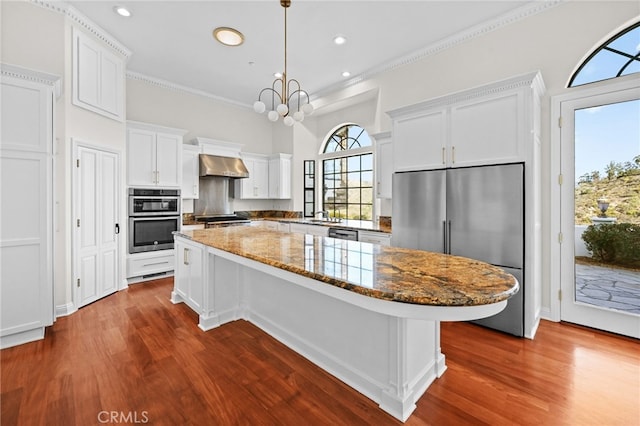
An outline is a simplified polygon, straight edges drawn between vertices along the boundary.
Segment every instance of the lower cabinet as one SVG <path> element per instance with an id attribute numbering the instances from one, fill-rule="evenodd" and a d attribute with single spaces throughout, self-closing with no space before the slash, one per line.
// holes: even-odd
<path id="1" fill-rule="evenodd" d="M 292 223 L 288 226 L 290 226 L 290 232 L 310 234 L 312 235 L 327 236 L 329 228 L 325 226 L 319 225 L 311 225 L 296 223 Z"/>
<path id="2" fill-rule="evenodd" d="M 155 278 L 161 278 L 161 275 L 165 275 L 170 276 L 174 269 L 174 250 L 162 250 L 154 252 L 149 252 L 130 254 L 127 258 L 127 278 L 129 283 L 133 283 Z"/>
<path id="3" fill-rule="evenodd" d="M 384 233 L 378 232 L 374 232 L 359 230 L 358 241 L 382 245 L 386 246 L 390 246 L 391 240 L 391 234 Z"/>
<path id="4" fill-rule="evenodd" d="M 172 295 L 172 300 L 176 303 L 181 299 L 194 310 L 199 313 L 202 311 L 204 296 L 204 263 L 205 251 L 202 245 L 191 243 L 182 239 L 177 239 L 175 243 L 175 264 L 174 291 L 176 294 Z"/>
<path id="5" fill-rule="evenodd" d="M 263 220 L 265 221 L 261 221 L 261 226 L 267 229 L 275 230 L 279 230 L 279 223 L 275 221 L 273 221 Z"/>

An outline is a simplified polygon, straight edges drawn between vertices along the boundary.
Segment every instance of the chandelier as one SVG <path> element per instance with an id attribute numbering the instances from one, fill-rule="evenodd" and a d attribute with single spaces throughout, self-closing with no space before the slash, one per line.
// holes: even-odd
<path id="1" fill-rule="evenodd" d="M 309 101 L 309 95 L 305 90 L 301 89 L 300 83 L 294 79 L 287 80 L 287 8 L 291 5 L 291 0 L 280 0 L 280 4 L 284 9 L 284 70 L 281 77 L 275 79 L 270 87 L 266 87 L 259 92 L 258 100 L 253 103 L 254 111 L 261 114 L 266 111 L 266 106 L 262 99 L 264 93 L 266 93 L 267 101 L 270 93 L 270 109 L 267 116 L 270 121 L 275 122 L 282 116 L 284 124 L 291 127 L 296 121 L 302 122 L 305 116 L 313 113 L 313 107 Z"/>

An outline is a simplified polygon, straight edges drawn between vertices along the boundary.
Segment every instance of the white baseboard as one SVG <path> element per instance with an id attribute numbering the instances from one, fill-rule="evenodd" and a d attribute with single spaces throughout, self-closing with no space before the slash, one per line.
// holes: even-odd
<path id="1" fill-rule="evenodd" d="M 67 316 L 73 313 L 74 313 L 78 310 L 73 302 L 69 302 L 63 305 L 57 305 L 55 309 L 55 317 L 57 318 Z"/>
<path id="2" fill-rule="evenodd" d="M 45 327 L 39 327 L 33 329 L 20 332 L 0 337 L 0 349 L 3 349 L 27 343 L 43 339 Z"/>

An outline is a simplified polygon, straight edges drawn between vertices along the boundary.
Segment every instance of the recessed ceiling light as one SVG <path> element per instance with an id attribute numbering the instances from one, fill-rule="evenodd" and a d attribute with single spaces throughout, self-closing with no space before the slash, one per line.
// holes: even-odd
<path id="1" fill-rule="evenodd" d="M 343 71 L 342 74 L 343 77 L 349 77 L 351 75 L 349 71 Z"/>
<path id="2" fill-rule="evenodd" d="M 280 72 L 276 72 L 273 74 L 275 78 L 282 78 L 283 74 Z"/>
<path id="3" fill-rule="evenodd" d="M 333 40 L 336 45 L 340 45 L 345 44 L 347 40 L 346 37 L 345 37 L 341 35 L 336 35 Z"/>
<path id="4" fill-rule="evenodd" d="M 131 16 L 131 12 L 126 8 L 123 6 L 116 6 L 115 8 L 114 6 L 114 11 L 119 15 L 125 17 L 129 17 Z"/>
<path id="5" fill-rule="evenodd" d="M 233 28 L 225 27 L 217 27 L 213 32 L 213 36 L 216 40 L 222 44 L 229 46 L 237 46 L 241 45 L 244 41 L 244 37 L 242 33 L 237 30 Z"/>

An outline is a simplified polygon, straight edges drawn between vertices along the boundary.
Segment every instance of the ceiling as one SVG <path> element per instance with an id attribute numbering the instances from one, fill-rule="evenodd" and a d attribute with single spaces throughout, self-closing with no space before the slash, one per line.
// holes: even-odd
<path id="1" fill-rule="evenodd" d="M 126 70 L 189 88 L 244 105 L 250 105 L 256 100 L 259 90 L 270 85 L 274 79 L 273 73 L 284 69 L 284 10 L 277 0 L 245 1 L 88 1 L 67 1 L 133 52 Z M 312 96 L 338 88 L 381 69 L 401 63 L 402 59 L 440 43 L 444 40 L 478 26 L 483 27 L 502 15 L 513 13 L 520 8 L 532 7 L 533 1 L 483 0 L 459 1 L 414 0 L 410 1 L 379 1 L 350 0 L 335 1 L 293 0 L 287 12 L 288 26 L 288 78 L 296 78 Z M 213 39 L 212 32 L 218 26 L 234 27 L 245 35 L 245 43 L 238 47 L 225 47 Z M 128 18 L 120 17 L 113 10 L 116 5 L 125 5 L 133 15 Z M 339 34 L 347 38 L 346 44 L 340 46 L 333 44 L 333 38 Z M 352 75 L 345 78 L 340 74 L 347 69 Z"/>

